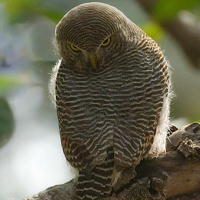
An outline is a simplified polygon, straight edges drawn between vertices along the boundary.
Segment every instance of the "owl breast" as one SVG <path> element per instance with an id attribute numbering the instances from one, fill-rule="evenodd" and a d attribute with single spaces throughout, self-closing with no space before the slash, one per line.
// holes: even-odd
<path id="1" fill-rule="evenodd" d="M 159 116 L 161 111 L 164 97 L 167 95 L 167 75 L 166 63 L 160 64 L 160 61 L 154 61 L 156 65 L 148 66 L 149 61 L 147 57 L 141 65 L 133 64 L 128 66 L 124 65 L 119 66 L 101 73 L 87 74 L 78 74 L 74 71 L 61 64 L 57 75 L 56 92 L 56 100 L 58 117 L 61 136 L 65 142 L 62 144 L 68 161 L 74 166 L 79 168 L 79 166 L 83 167 L 83 162 L 85 167 L 96 165 L 102 163 L 106 155 L 106 151 L 109 147 L 113 147 L 115 160 L 118 165 L 125 167 L 129 166 L 136 162 L 140 155 L 144 156 L 149 150 L 153 141 Z"/>

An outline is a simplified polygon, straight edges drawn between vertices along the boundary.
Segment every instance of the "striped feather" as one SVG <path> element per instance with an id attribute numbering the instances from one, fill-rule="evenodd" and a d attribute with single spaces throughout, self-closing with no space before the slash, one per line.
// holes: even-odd
<path id="1" fill-rule="evenodd" d="M 167 63 L 160 49 L 154 41 L 150 38 L 135 25 L 122 16 L 115 18 L 116 22 L 120 24 L 117 27 L 109 20 L 117 13 L 120 15 L 115 9 L 107 18 L 108 29 L 100 33 L 94 30 L 104 30 L 103 17 L 107 11 L 104 10 L 95 15 L 88 26 L 81 27 L 81 21 L 77 21 L 77 27 L 76 34 L 73 36 L 74 28 L 68 20 L 68 15 L 64 17 L 64 21 L 58 25 L 56 35 L 61 56 L 63 57 L 55 68 L 53 78 L 51 85 L 55 87 L 51 92 L 56 94 L 56 102 L 62 146 L 66 158 L 72 166 L 79 169 L 79 176 L 77 186 L 77 198 L 80 200 L 88 200 L 97 199 L 108 196 L 111 192 L 112 181 L 116 179 L 112 176 L 114 171 L 124 168 L 137 165 L 149 152 L 158 154 L 165 150 L 165 145 L 166 129 L 168 122 L 169 98 L 170 82 Z M 99 62 L 98 69 L 95 71 L 84 66 L 80 69 L 75 66 L 70 65 L 65 59 L 67 55 L 66 42 L 71 42 L 88 52 L 92 50 L 91 46 L 95 48 L 104 40 L 101 38 L 110 34 L 118 34 L 122 41 L 127 42 L 113 42 L 112 46 L 102 62 Z M 90 29 L 92 30 L 89 39 L 87 34 Z M 94 26 L 96 21 L 99 21 L 99 27 Z M 81 38 L 80 44 L 77 43 L 77 38 Z M 89 13 L 87 17 L 81 20 L 88 20 Z M 124 20 L 124 27 L 120 23 Z M 130 31 L 131 34 L 126 33 Z"/>
<path id="2" fill-rule="evenodd" d="M 98 165 L 95 166 L 92 170 L 88 169 L 87 172 L 80 170 L 79 173 L 78 181 L 77 186 L 77 199 L 80 200 L 95 200 L 109 196 L 111 193 L 111 182 L 114 164 L 114 158 L 113 149 L 111 148 L 107 150 L 107 156 L 105 160 L 102 164 Z"/>

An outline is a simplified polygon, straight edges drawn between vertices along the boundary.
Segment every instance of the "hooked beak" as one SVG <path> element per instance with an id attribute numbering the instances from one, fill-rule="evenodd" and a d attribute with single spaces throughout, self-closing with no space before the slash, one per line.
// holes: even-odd
<path id="1" fill-rule="evenodd" d="M 89 58 L 89 62 L 92 67 L 96 70 L 97 68 L 97 58 L 96 53 L 95 55 L 94 53 L 90 55 Z"/>

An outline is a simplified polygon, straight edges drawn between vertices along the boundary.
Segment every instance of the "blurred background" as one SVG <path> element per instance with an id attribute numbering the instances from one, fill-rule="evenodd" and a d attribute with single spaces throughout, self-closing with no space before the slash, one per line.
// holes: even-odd
<path id="1" fill-rule="evenodd" d="M 48 82 L 50 77 L 50 73 L 58 57 L 54 51 L 53 43 L 55 26 L 67 11 L 76 6 L 82 3 L 91 1 L 77 0 L 0 0 L 0 37 L 0 199 L 5 200 L 11 198 L 18 200 L 32 195 L 51 186 L 66 182 L 73 177 L 67 164 L 60 143 L 59 133 L 57 121 L 56 111 L 51 102 L 48 93 Z M 129 18 L 140 27 L 159 44 L 171 66 L 172 80 L 174 95 L 171 106 L 171 119 L 172 123 L 179 127 L 195 121 L 200 121 L 200 0 L 123 0 L 107 0 L 102 2 L 110 4 L 118 8 Z"/>

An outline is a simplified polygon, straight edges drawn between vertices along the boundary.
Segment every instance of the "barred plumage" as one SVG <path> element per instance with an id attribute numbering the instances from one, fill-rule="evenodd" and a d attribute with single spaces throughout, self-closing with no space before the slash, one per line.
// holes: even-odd
<path id="1" fill-rule="evenodd" d="M 56 31 L 56 36 L 58 48 L 62 58 L 56 66 L 53 74 L 51 83 L 53 87 L 52 93 L 56 93 L 56 104 L 62 145 L 65 156 L 71 165 L 79 170 L 79 176 L 77 186 L 77 199 L 90 200 L 108 196 L 111 192 L 114 170 L 119 171 L 126 167 L 135 166 L 149 153 L 154 153 L 158 154 L 165 151 L 165 143 L 166 131 L 168 123 L 169 103 L 169 95 L 170 83 L 167 63 L 160 49 L 155 42 L 133 23 L 114 7 L 100 3 L 89 3 L 78 6 L 65 15 L 58 25 Z M 111 44 L 107 47 L 101 47 L 102 42 L 109 37 L 111 37 Z M 73 44 L 79 48 L 78 52 L 73 52 L 68 45 Z M 92 68 L 97 63 L 96 69 Z M 95 62 L 90 59 L 96 59 Z"/>

